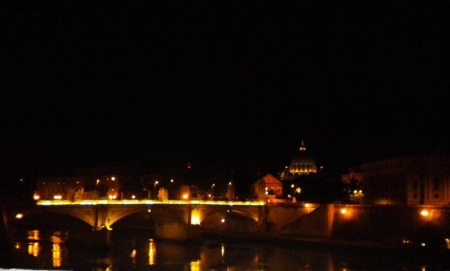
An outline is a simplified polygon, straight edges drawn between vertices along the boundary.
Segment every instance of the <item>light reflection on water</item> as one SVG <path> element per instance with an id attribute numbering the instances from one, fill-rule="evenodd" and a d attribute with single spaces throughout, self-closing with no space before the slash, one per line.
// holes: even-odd
<path id="1" fill-rule="evenodd" d="M 215 241 L 205 241 L 200 244 L 187 245 L 170 242 L 155 241 L 151 236 L 115 233 L 112 237 L 113 245 L 110 249 L 106 249 L 69 245 L 65 242 L 69 237 L 69 232 L 55 231 L 49 232 L 35 230 L 16 234 L 15 250 L 17 254 L 26 255 L 33 258 L 37 267 L 41 269 L 68 269 L 76 271 L 154 270 L 175 271 L 264 271 L 300 270 L 309 271 L 346 271 L 369 270 L 419 270 L 423 271 L 438 270 L 450 270 L 439 266 L 432 262 L 422 263 L 414 263 L 410 261 L 383 254 L 362 253 L 357 251 L 335 250 L 301 247 L 275 246 L 267 244 L 245 243 L 223 243 Z"/>

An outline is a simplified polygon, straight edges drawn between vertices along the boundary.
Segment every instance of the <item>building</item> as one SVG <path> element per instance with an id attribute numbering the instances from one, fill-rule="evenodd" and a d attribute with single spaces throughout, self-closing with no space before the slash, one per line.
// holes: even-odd
<path id="1" fill-rule="evenodd" d="M 269 202 L 275 202 L 276 197 L 282 197 L 283 195 L 283 183 L 271 174 L 267 174 L 264 176 L 252 185 L 252 192 L 253 196 L 257 197 L 258 200 L 261 200 Z"/>
<path id="2" fill-rule="evenodd" d="M 450 204 L 450 156 L 445 156 L 437 153 L 432 155 L 414 156 L 407 156 L 387 159 L 363 164 L 357 167 L 349 169 L 349 173 L 342 176 L 342 181 L 348 186 L 353 198 L 368 204 L 406 204 L 411 205 L 420 204 L 443 205 Z"/>
<path id="3" fill-rule="evenodd" d="M 58 199 L 63 200 L 74 200 L 80 197 L 80 195 L 84 193 L 84 190 L 87 182 L 85 177 L 43 177 L 38 180 L 36 184 L 36 190 L 34 194 L 35 199 L 48 200 Z"/>
<path id="4" fill-rule="evenodd" d="M 106 199 L 118 199 L 120 195 L 121 184 L 120 183 L 121 176 L 115 175 L 90 175 L 78 176 L 45 177 L 39 178 L 36 184 L 36 190 L 34 194 L 35 199 L 50 200 L 57 199 L 74 201 L 74 200 L 97 199 L 103 198 Z"/>
<path id="5" fill-rule="evenodd" d="M 286 166 L 279 176 L 281 180 L 290 180 L 302 175 L 312 174 L 317 172 L 317 167 L 314 160 L 310 154 L 306 151 L 306 147 L 304 142 L 302 139 L 298 154 L 292 159 L 290 165 Z"/>

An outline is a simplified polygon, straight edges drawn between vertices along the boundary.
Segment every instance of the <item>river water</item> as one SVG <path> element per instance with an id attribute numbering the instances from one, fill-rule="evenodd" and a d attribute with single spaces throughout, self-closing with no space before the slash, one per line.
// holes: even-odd
<path id="1" fill-rule="evenodd" d="M 212 240 L 206 240 L 196 243 L 179 243 L 156 240 L 149 234 L 133 232 L 113 232 L 111 236 L 112 246 L 108 249 L 96 247 L 74 245 L 67 241 L 70 237 L 70 232 L 54 230 L 22 230 L 13 232 L 14 246 L 15 268 L 30 268 L 50 270 L 97 271 L 128 270 L 201 271 L 236 271 L 240 270 L 265 271 L 299 270 L 312 271 L 389 270 L 450 270 L 447 260 L 447 255 L 428 253 L 426 258 L 421 254 L 408 255 L 383 251 L 329 248 L 317 246 L 272 244 L 261 242 L 241 242 L 237 240 L 230 242 L 224 242 Z"/>

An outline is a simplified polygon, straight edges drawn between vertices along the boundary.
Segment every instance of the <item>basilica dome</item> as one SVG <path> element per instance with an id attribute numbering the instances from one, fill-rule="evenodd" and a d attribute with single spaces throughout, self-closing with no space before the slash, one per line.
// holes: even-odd
<path id="1" fill-rule="evenodd" d="M 292 159 L 290 165 L 285 167 L 284 171 L 280 175 L 280 179 L 291 179 L 297 176 L 309 174 L 317 172 L 317 169 L 314 158 L 306 151 L 306 148 L 304 142 L 305 141 L 301 141 L 301 145 L 300 145 L 298 154 Z"/>

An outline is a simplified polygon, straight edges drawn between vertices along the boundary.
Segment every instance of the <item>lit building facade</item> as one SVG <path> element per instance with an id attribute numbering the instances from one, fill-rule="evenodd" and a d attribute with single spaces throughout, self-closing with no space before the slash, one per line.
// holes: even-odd
<path id="1" fill-rule="evenodd" d="M 72 200 L 97 199 L 101 198 L 110 199 L 119 199 L 120 197 L 122 176 L 118 168 L 96 168 L 94 169 L 77 169 L 71 176 L 51 177 L 43 177 L 39 178 L 36 184 L 36 190 L 34 194 L 35 199 L 50 200 Z"/>
<path id="2" fill-rule="evenodd" d="M 419 204 L 442 205 L 446 205 L 450 203 L 450 156 L 445 156 L 438 154 L 433 155 L 415 156 L 406 156 L 377 161 L 363 164 L 357 167 L 350 169 L 348 174 L 342 175 L 342 180 L 345 184 L 356 183 L 361 189 L 354 192 L 355 196 L 359 196 L 364 198 L 363 202 L 369 204 L 403 204 L 414 205 Z"/>
<path id="3" fill-rule="evenodd" d="M 302 175 L 312 174 L 317 172 L 317 167 L 314 159 L 310 156 L 306 150 L 306 147 L 303 139 L 299 148 L 299 152 L 296 157 L 292 158 L 290 165 L 286 166 L 284 170 L 281 172 L 280 177 L 281 180 L 290 180 Z"/>
<path id="4" fill-rule="evenodd" d="M 264 176 L 252 185 L 252 191 L 253 195 L 257 197 L 260 200 L 271 202 L 275 201 L 276 197 L 278 196 L 282 196 L 283 194 L 283 183 L 271 174 L 267 174 Z"/>
<path id="5" fill-rule="evenodd" d="M 86 179 L 82 177 L 46 177 L 38 179 L 36 186 L 36 190 L 34 194 L 35 199 L 48 200 L 60 199 L 61 200 L 73 200 L 77 197 L 83 193 L 86 183 Z"/>

